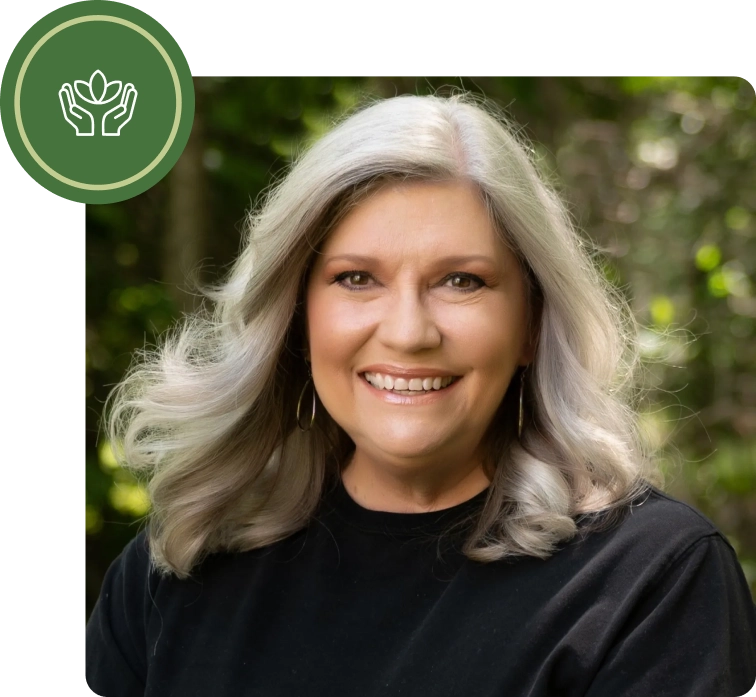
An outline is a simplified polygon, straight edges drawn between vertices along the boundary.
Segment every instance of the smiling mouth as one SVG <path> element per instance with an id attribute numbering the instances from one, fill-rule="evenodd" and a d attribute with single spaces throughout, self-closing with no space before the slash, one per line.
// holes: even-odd
<path id="1" fill-rule="evenodd" d="M 375 389 L 401 395 L 410 396 L 421 395 L 443 390 L 460 379 L 460 376 L 432 376 L 412 378 L 393 377 L 392 375 L 370 372 L 366 372 L 359 375 Z"/>

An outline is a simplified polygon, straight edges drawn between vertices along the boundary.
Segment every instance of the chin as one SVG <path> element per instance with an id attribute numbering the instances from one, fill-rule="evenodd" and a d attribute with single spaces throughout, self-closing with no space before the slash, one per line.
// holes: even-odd
<path id="1" fill-rule="evenodd" d="M 411 465 L 411 460 L 424 461 L 434 457 L 441 459 L 449 454 L 450 447 L 447 439 L 430 439 L 406 438 L 394 438 L 390 440 L 391 445 L 387 447 L 387 439 L 382 438 L 370 443 L 365 443 L 361 448 L 368 452 L 372 452 L 383 458 L 396 461 L 405 461 Z"/>

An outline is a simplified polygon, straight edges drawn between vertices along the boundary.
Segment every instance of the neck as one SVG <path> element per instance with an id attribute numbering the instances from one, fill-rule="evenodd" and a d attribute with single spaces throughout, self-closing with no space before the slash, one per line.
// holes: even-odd
<path id="1" fill-rule="evenodd" d="M 470 499 L 488 487 L 490 483 L 479 460 L 471 460 L 464 469 L 457 466 L 451 469 L 396 470 L 377 466 L 357 450 L 342 473 L 342 481 L 352 499 L 366 509 L 402 513 L 428 512 L 452 507 Z"/>

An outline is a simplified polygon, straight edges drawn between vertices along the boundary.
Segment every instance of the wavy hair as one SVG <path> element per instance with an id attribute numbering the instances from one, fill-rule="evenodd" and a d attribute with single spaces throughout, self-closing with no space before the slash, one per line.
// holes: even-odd
<path id="1" fill-rule="evenodd" d="M 525 425 L 518 439 L 516 424 L 520 381 L 514 378 L 488 431 L 488 470 L 492 480 L 487 500 L 462 550 L 468 558 L 488 563 L 512 555 L 550 556 L 558 544 L 576 534 L 580 519 L 593 513 L 619 511 L 646 486 L 651 461 L 636 425 L 636 328 L 626 304 L 598 270 L 559 198 L 537 173 L 529 149 L 494 108 L 462 94 L 449 97 L 402 96 L 373 103 L 346 118 L 302 155 L 248 219 L 245 246 L 225 282 L 209 292 L 212 307 L 188 317 L 153 350 L 143 351 L 108 403 L 107 430 L 121 465 L 149 479 L 151 553 L 158 569 L 185 577 L 209 551 L 241 551 L 268 545 L 304 527 L 316 511 L 328 474 L 342 467 L 354 444 L 322 408 L 311 431 L 301 432 L 296 423 L 296 403 L 308 375 L 304 361 L 303 292 L 314 254 L 340 219 L 369 192 L 389 181 L 466 181 L 478 188 L 500 238 L 515 252 L 530 283 L 531 320 L 537 323 L 538 346 L 525 383 Z"/>

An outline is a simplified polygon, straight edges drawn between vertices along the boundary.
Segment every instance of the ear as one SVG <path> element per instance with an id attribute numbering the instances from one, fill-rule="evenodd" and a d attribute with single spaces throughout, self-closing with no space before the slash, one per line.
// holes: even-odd
<path id="1" fill-rule="evenodd" d="M 524 341 L 520 358 L 519 365 L 525 367 L 534 361 L 540 339 L 541 325 L 544 309 L 544 304 L 543 297 L 540 291 L 531 290 L 529 294 L 529 305 L 526 329 L 526 337 Z"/>
<path id="2" fill-rule="evenodd" d="M 302 318 L 301 325 L 303 330 L 300 336 L 300 340 L 302 341 L 301 349 L 301 353 L 305 361 L 309 364 L 311 360 L 309 326 L 307 319 L 306 312 Z"/>
<path id="3" fill-rule="evenodd" d="M 311 362 L 310 347 L 309 326 L 307 318 L 306 293 L 302 297 L 301 306 L 299 303 L 297 313 L 299 325 L 301 332 L 298 339 L 303 340 L 303 346 L 301 346 L 300 351 L 303 358 L 308 364 Z"/>
<path id="4" fill-rule="evenodd" d="M 535 325 L 529 331 L 523 346 L 518 365 L 525 367 L 529 365 L 534 361 L 539 341 L 540 329 L 540 324 L 534 324 Z"/>
<path id="5" fill-rule="evenodd" d="M 518 366 L 524 368 L 528 367 L 534 360 L 534 352 L 532 353 L 529 351 L 524 350 L 518 363 Z"/>

